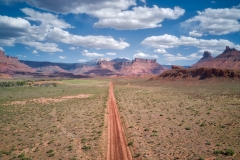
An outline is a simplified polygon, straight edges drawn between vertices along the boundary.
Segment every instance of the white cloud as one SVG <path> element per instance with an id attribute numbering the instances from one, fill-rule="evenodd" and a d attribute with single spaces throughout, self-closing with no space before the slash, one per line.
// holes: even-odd
<path id="1" fill-rule="evenodd" d="M 87 61 L 83 59 L 81 59 L 77 61 L 81 62 L 85 62 Z"/>
<path id="2" fill-rule="evenodd" d="M 202 58 L 202 56 L 201 56 L 196 53 L 191 54 L 186 56 L 184 56 L 178 53 L 177 55 L 169 54 L 164 54 L 164 57 L 167 57 L 165 58 L 164 59 L 169 62 L 183 60 L 192 60 Z"/>
<path id="3" fill-rule="evenodd" d="M 63 50 L 58 48 L 58 45 L 55 43 L 51 43 L 45 42 L 47 43 L 36 42 L 32 42 L 34 41 L 30 42 L 23 41 L 20 43 L 25 44 L 29 46 L 34 47 L 38 50 L 42 51 L 43 52 L 62 52 Z"/>
<path id="4" fill-rule="evenodd" d="M 58 13 L 65 13 L 63 14 L 72 13 L 76 13 L 74 14 L 83 13 L 88 13 L 95 12 L 101 10 L 111 10 L 109 9 L 116 10 L 125 10 L 131 6 L 136 5 L 136 0 L 111 0 L 113 1 L 105 0 L 91 0 L 91 4 L 89 1 L 90 0 L 77 0 L 79 1 L 73 0 L 67 0 L 69 1 L 63 0 L 50 0 L 52 1 L 46 0 L 40 0 L 42 1 L 36 0 L 25 0 L 23 1 L 31 5 L 32 6 L 46 10 Z M 14 0 L 17 1 L 22 1 L 24 0 Z"/>
<path id="5" fill-rule="evenodd" d="M 230 40 L 221 39 L 217 40 L 218 39 L 212 39 L 208 40 L 202 39 L 197 39 L 197 38 L 181 36 L 180 38 L 177 37 L 172 35 L 164 34 L 165 35 L 148 37 L 141 42 L 141 44 L 153 47 L 154 48 L 160 49 L 164 49 L 173 48 L 181 46 L 192 46 L 197 47 L 197 48 L 206 50 L 210 49 L 215 50 L 220 52 L 224 50 L 225 48 L 225 46 L 235 47 L 236 49 L 240 48 L 240 45 L 237 45 L 232 42 L 228 41 Z"/>
<path id="6" fill-rule="evenodd" d="M 38 54 L 39 53 L 35 50 L 34 49 L 32 53 L 34 54 Z"/>
<path id="7" fill-rule="evenodd" d="M 4 51 L 3 47 L 0 47 L 0 51 Z"/>
<path id="8" fill-rule="evenodd" d="M 136 29 L 153 28 L 162 26 L 158 23 L 160 23 L 165 19 L 176 19 L 183 15 L 185 11 L 178 7 L 173 8 L 175 9 L 165 8 L 159 8 L 155 5 L 153 8 L 143 7 L 133 7 L 137 5 L 136 0 L 91 0 L 91 4 L 88 0 L 75 1 L 77 0 L 70 0 L 66 1 L 62 0 L 51 0 L 51 4 L 48 0 L 25 0 L 25 2 L 35 7 L 57 13 L 61 13 L 66 14 L 71 13 L 78 14 L 85 13 L 89 15 L 94 16 L 100 20 L 94 26 L 103 28 L 107 27 L 114 28 L 120 30 L 128 29 L 132 30 Z M 146 3 L 146 0 L 141 0 L 141 2 Z M 17 1 L 23 1 L 21 0 L 14 0 Z M 133 10 L 127 10 L 131 8 Z"/>
<path id="9" fill-rule="evenodd" d="M 121 50 L 127 48 L 125 47 L 129 47 L 129 44 L 123 41 L 117 41 L 111 37 L 109 36 L 85 36 L 85 37 L 77 35 L 70 34 L 70 33 L 59 28 L 55 28 L 57 27 L 50 29 L 48 35 L 48 39 L 56 42 L 60 42 L 77 46 L 81 46 L 86 47 L 100 49 L 112 49 Z"/>
<path id="10" fill-rule="evenodd" d="M 201 37 L 203 34 L 202 33 L 198 33 L 198 32 L 194 30 L 194 31 L 189 32 L 189 36 L 197 37 Z"/>
<path id="11" fill-rule="evenodd" d="M 134 58 L 158 58 L 158 56 L 156 55 L 151 55 L 140 52 L 138 53 L 133 55 Z"/>
<path id="12" fill-rule="evenodd" d="M 201 34 L 205 33 L 213 35 L 220 35 L 232 33 L 240 31 L 240 21 L 239 23 L 240 17 L 240 7 L 234 6 L 236 7 L 231 8 L 215 9 L 208 8 L 203 11 L 197 11 L 198 15 L 191 18 L 182 23 L 182 26 L 195 32 Z"/>
<path id="13" fill-rule="evenodd" d="M 4 39 L 11 38 L 19 37 L 25 35 L 25 34 L 30 28 L 31 27 L 30 23 L 26 20 L 21 18 L 14 18 L 6 16 L 1 16 L 0 14 L 0 39 Z"/>
<path id="14" fill-rule="evenodd" d="M 154 51 L 154 52 L 159 53 L 166 53 L 166 50 L 164 49 L 157 49 L 155 50 Z"/>
<path id="15" fill-rule="evenodd" d="M 135 7 L 131 10 L 120 11 L 112 10 L 107 11 L 103 10 L 93 13 L 93 16 L 99 18 L 99 21 L 94 24 L 95 27 L 104 28 L 113 28 L 119 30 L 133 30 L 151 28 L 161 27 L 163 25 L 159 24 L 165 19 L 176 19 L 183 15 L 185 11 L 186 10 L 179 8 L 181 7 L 174 7 L 174 9 L 166 8 L 160 8 L 154 4 L 153 8 L 149 8 L 145 6 L 143 7 L 139 6 Z"/>
<path id="16" fill-rule="evenodd" d="M 238 9 L 240 9 L 240 4 L 236 6 L 233 6 L 233 8 Z"/>
<path id="17" fill-rule="evenodd" d="M 13 38 L 9 38 L 9 39 L 0 39 L 0 45 L 3 46 L 14 46 L 15 40 L 17 39 Z M 1 35 L 0 37 L 1 38 Z"/>
<path id="18" fill-rule="evenodd" d="M 82 53 L 82 55 L 89 57 L 102 57 L 105 55 L 97 53 L 93 52 L 92 53 L 87 51 L 88 50 L 84 50 Z"/>
<path id="19" fill-rule="evenodd" d="M 59 56 L 60 59 L 66 59 L 68 57 L 63 56 Z"/>
<path id="20" fill-rule="evenodd" d="M 85 36 L 75 35 L 71 34 L 67 31 L 62 30 L 61 28 L 69 28 L 73 26 L 63 21 L 58 19 L 58 16 L 48 13 L 41 13 L 28 8 L 25 8 L 21 10 L 28 15 L 27 19 L 34 21 L 41 22 L 31 26 L 31 25 L 27 20 L 20 18 L 14 18 L 6 16 L 0 16 L 0 46 L 14 46 L 14 44 L 18 43 L 26 45 L 33 47 L 37 50 L 44 52 L 62 52 L 62 49 L 58 48 L 58 44 L 55 44 L 58 42 L 69 44 L 76 46 L 80 46 L 99 49 L 115 49 L 120 50 L 124 49 L 130 45 L 122 40 L 118 41 L 113 38 L 109 36 L 91 36 L 93 35 Z M 56 43 L 51 43 L 55 41 Z"/>
<path id="21" fill-rule="evenodd" d="M 73 26 L 71 26 L 71 25 L 67 23 L 62 20 L 58 19 L 58 16 L 56 15 L 54 15 L 50 13 L 42 13 L 29 8 L 25 8 L 21 9 L 22 12 L 29 16 L 30 17 L 25 17 L 26 19 L 34 21 L 40 21 L 41 23 L 50 25 L 55 27 L 62 28 L 73 28 Z"/>
<path id="22" fill-rule="evenodd" d="M 75 50 L 77 48 L 73 47 L 68 48 L 71 50 Z"/>
<path id="23" fill-rule="evenodd" d="M 116 55 L 116 53 L 114 53 L 113 53 L 110 52 L 105 54 L 109 55 Z"/>

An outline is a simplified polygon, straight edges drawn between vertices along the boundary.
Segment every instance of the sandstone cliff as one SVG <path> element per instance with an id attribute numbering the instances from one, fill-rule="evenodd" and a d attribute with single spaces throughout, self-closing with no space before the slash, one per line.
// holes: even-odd
<path id="1" fill-rule="evenodd" d="M 172 80 L 189 79 L 196 79 L 201 80 L 209 78 L 215 78 L 234 79 L 240 79 L 240 69 L 229 69 L 211 68 L 191 68 L 187 69 L 178 69 L 170 70 L 166 71 L 161 74 L 150 79 L 151 80 Z"/>
<path id="2" fill-rule="evenodd" d="M 0 71 L 1 73 L 5 73 L 12 74 L 18 72 L 35 72 L 35 69 L 32 68 L 22 63 L 20 63 L 17 57 L 12 57 L 5 55 L 5 53 L 4 52 L 0 50 Z"/>
<path id="3" fill-rule="evenodd" d="M 227 45 L 225 51 L 221 54 L 217 56 L 214 58 L 212 58 L 211 54 L 208 52 L 204 52 L 203 58 L 201 59 L 196 63 L 191 66 L 193 68 L 203 67 L 220 68 L 225 68 L 240 69 L 240 51 L 239 51 L 234 48 L 230 49 Z"/>

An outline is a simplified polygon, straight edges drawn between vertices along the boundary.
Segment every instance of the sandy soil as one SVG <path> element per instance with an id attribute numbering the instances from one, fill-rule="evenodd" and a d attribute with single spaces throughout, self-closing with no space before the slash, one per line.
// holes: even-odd
<path id="1" fill-rule="evenodd" d="M 108 120 L 108 143 L 107 160 L 131 160 L 132 158 L 131 153 L 128 147 L 127 146 L 126 140 L 121 122 L 119 115 L 118 110 L 115 99 L 113 89 L 113 84 L 112 82 L 110 83 L 109 96 L 108 109 L 109 113 Z"/>
<path id="2" fill-rule="evenodd" d="M 34 99 L 27 101 L 14 101 L 10 103 L 4 105 L 11 105 L 15 104 L 20 105 L 24 105 L 28 102 L 32 103 L 36 103 L 47 104 L 52 103 L 65 101 L 69 99 L 73 99 L 86 98 L 92 95 L 86 94 L 79 94 L 81 95 L 71 96 L 66 96 L 59 98 L 42 98 Z"/>

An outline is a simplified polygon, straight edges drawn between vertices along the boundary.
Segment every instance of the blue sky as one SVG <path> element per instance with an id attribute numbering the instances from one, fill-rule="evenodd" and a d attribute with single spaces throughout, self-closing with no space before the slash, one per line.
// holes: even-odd
<path id="1" fill-rule="evenodd" d="M 210 51 L 214 57 L 224 51 L 226 45 L 240 50 L 240 2 L 236 0 L 203 0 L 199 1 L 185 0 L 67 0 L 0 0 L 0 49 L 10 56 L 16 56 L 22 60 L 47 61 L 73 63 L 83 62 L 99 58 L 108 58 L 113 59 L 119 57 L 125 57 L 131 59 L 137 57 L 141 58 L 156 59 L 161 64 L 191 65 L 199 60 L 205 50 Z"/>

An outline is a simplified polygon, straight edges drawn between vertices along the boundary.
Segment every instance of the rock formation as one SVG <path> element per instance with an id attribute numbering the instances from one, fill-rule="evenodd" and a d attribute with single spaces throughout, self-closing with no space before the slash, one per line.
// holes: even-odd
<path id="1" fill-rule="evenodd" d="M 227 45 L 225 51 L 221 54 L 217 56 L 214 58 L 212 58 L 211 53 L 206 51 L 203 55 L 203 58 L 201 59 L 196 63 L 191 66 L 193 68 L 204 67 L 221 68 L 227 68 L 240 69 L 240 51 L 239 51 L 234 48 L 230 49 Z"/>
<path id="2" fill-rule="evenodd" d="M 156 59 L 153 59 L 153 60 L 137 58 L 131 61 L 127 59 L 123 58 L 117 58 L 115 59 L 110 61 L 105 59 L 99 60 L 94 60 L 89 62 L 81 63 L 68 64 L 64 63 L 42 62 L 26 61 L 20 61 L 36 69 L 37 71 L 49 73 L 52 72 L 67 72 L 72 73 L 77 75 L 81 74 L 95 76 L 109 76 L 116 75 L 120 76 L 129 75 L 155 74 L 159 74 L 166 70 L 168 70 L 167 69 L 156 62 Z"/>
<path id="3" fill-rule="evenodd" d="M 123 69 L 122 69 L 121 73 L 125 75 L 135 75 L 152 74 L 159 74 L 166 70 L 168 70 L 167 69 L 156 62 L 156 59 L 151 60 L 147 59 L 145 59 L 135 58 L 129 66 L 127 66 Z"/>
<path id="4" fill-rule="evenodd" d="M 168 70 L 157 76 L 150 79 L 151 80 L 170 80 L 189 79 L 197 79 L 201 80 L 209 78 L 216 78 L 235 79 L 240 79 L 240 69 L 229 69 L 211 68 L 190 68 L 188 69 L 182 69 Z"/>
<path id="5" fill-rule="evenodd" d="M 82 69 L 79 68 L 74 71 L 73 72 L 73 73 L 77 74 L 84 73 L 82 74 L 93 75 L 97 75 L 99 76 L 104 75 L 102 76 L 118 75 L 122 76 L 127 75 L 133 75 L 152 74 L 159 74 L 167 69 L 163 67 L 154 60 L 144 59 L 137 58 L 131 62 L 121 62 L 105 61 L 101 61 L 97 63 L 97 66 L 93 67 L 88 67 L 89 70 L 84 72 L 82 72 L 83 66 Z"/>
<path id="6" fill-rule="evenodd" d="M 35 72 L 35 69 L 32 68 L 22 63 L 20 63 L 17 57 L 11 57 L 7 55 L 6 56 L 4 52 L 0 50 L 0 72 L 3 73 L 13 74 L 17 72 L 25 72 L 23 73 L 30 72 Z"/>
<path id="7" fill-rule="evenodd" d="M 172 65 L 172 67 L 170 68 L 175 69 L 184 69 L 184 67 L 180 66 Z"/>

